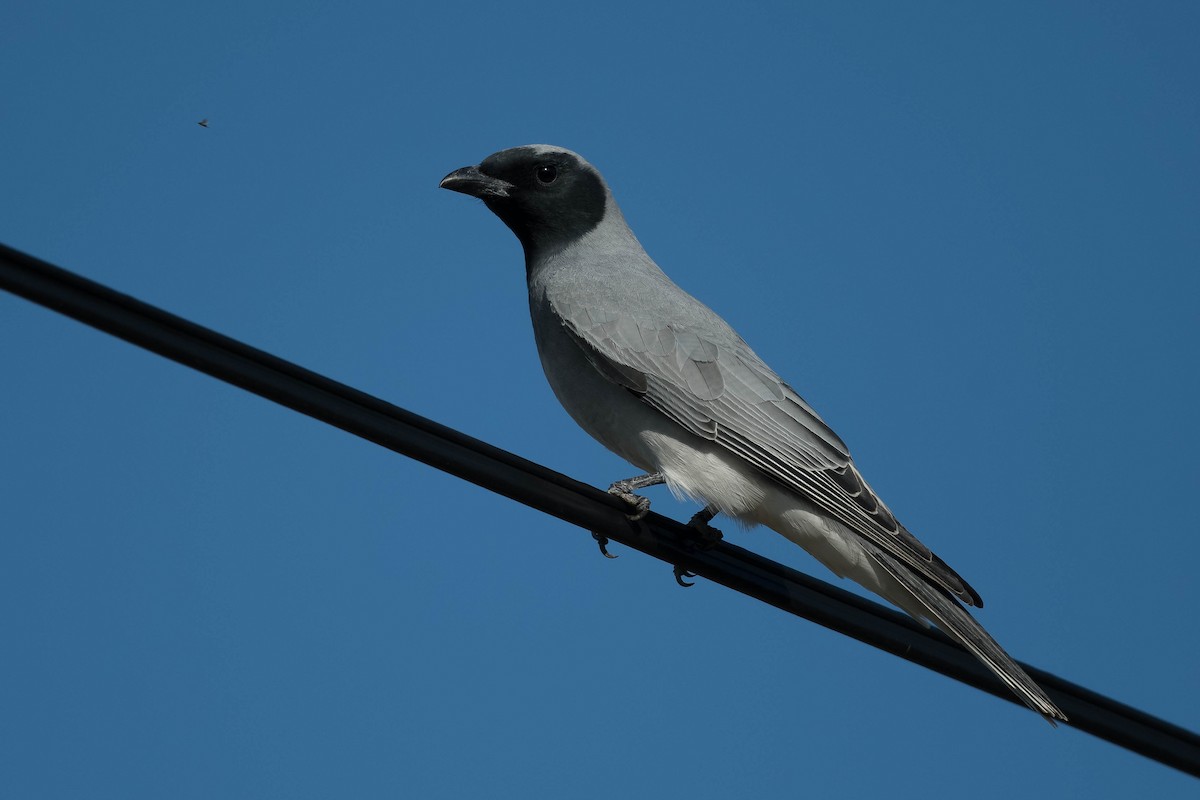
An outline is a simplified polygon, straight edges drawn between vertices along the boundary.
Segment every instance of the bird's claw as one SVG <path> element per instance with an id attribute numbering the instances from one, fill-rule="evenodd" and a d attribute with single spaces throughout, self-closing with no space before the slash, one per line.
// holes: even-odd
<path id="1" fill-rule="evenodd" d="M 609 543 L 609 539 L 601 534 L 592 531 L 592 535 L 599 547 L 600 552 L 608 559 L 615 559 L 619 557 L 608 552 L 607 547 Z"/>
<path id="2" fill-rule="evenodd" d="M 683 579 L 697 577 L 696 574 L 689 571 L 678 565 L 674 565 L 674 576 L 677 583 L 682 587 L 687 588 L 695 585 L 694 582 L 688 582 Z"/>

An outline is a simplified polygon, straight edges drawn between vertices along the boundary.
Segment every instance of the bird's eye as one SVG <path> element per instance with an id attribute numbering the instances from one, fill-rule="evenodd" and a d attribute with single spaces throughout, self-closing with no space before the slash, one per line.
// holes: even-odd
<path id="1" fill-rule="evenodd" d="M 543 164 L 536 167 L 535 174 L 538 182 L 544 185 L 548 185 L 554 182 L 558 176 L 558 171 L 555 166 L 548 164 Z"/>

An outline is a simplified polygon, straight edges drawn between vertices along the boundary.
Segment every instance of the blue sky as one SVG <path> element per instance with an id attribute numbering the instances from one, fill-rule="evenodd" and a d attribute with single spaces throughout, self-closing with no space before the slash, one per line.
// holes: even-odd
<path id="1" fill-rule="evenodd" d="M 1196 609 L 1197 390 L 1200 217 L 1200 14 L 1193 3 L 860 4 L 598 5 L 210 3 L 22 3 L 6 10 L 0 50 L 0 240 L 598 486 L 632 472 L 574 426 L 547 389 L 532 345 L 518 242 L 479 203 L 435 188 L 442 175 L 507 146 L 544 141 L 578 150 L 603 171 L 641 241 L 671 276 L 723 315 L 828 419 L 898 516 L 984 594 L 980 619 L 1015 656 L 1194 730 L 1200 727 Z M 0 300 L 0 779 L 5 797 L 552 797 L 923 796 L 951 789 L 975 796 L 1194 797 L 1193 779 L 706 582 L 683 592 L 665 565 L 628 551 L 607 562 L 586 533 L 1 293 Z M 834 581 L 819 565 L 769 531 L 740 532 L 724 523 L 735 542 Z M 693 510 L 652 489 L 655 509 L 684 520 Z"/>

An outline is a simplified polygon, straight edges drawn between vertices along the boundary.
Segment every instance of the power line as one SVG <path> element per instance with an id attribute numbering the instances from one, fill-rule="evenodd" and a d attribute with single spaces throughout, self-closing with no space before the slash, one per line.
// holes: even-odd
<path id="1" fill-rule="evenodd" d="M 926 629 L 904 615 L 724 541 L 708 549 L 698 548 L 694 530 L 653 512 L 639 522 L 629 521 L 625 503 L 595 488 L 89 280 L 0 244 L 0 287 L 139 346 L 471 482 L 742 593 L 1015 703 L 1020 702 L 978 661 L 935 629 Z M 1021 664 L 1070 719 L 1071 726 L 1200 778 L 1200 735 L 1041 670 Z"/>

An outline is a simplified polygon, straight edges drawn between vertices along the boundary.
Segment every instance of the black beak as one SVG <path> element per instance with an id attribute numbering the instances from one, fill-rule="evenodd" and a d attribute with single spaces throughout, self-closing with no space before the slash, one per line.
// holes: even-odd
<path id="1" fill-rule="evenodd" d="M 485 174 L 476 166 L 469 166 L 454 171 L 441 180 L 439 187 L 473 196 L 478 198 L 497 197 L 501 198 L 508 197 L 512 184 Z"/>

